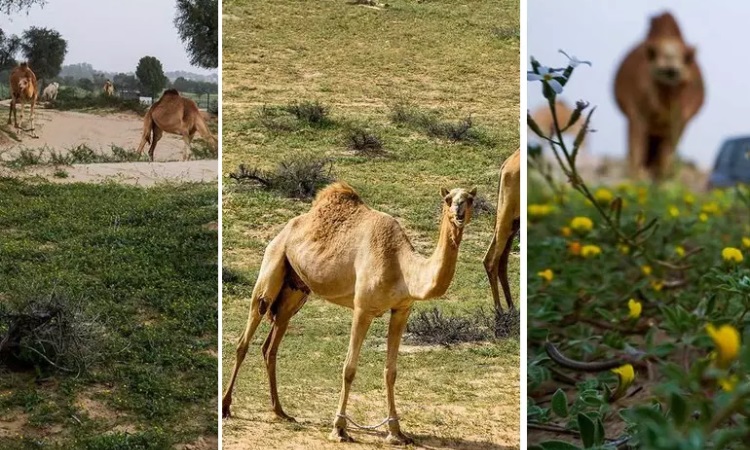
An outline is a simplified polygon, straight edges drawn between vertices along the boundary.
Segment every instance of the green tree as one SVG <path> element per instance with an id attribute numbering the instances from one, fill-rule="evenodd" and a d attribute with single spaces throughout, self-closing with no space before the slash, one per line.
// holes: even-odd
<path id="1" fill-rule="evenodd" d="M 134 92 L 139 90 L 139 82 L 135 76 L 122 73 L 114 75 L 112 80 L 116 88 L 121 92 Z"/>
<path id="2" fill-rule="evenodd" d="M 157 96 L 168 84 L 168 80 L 164 74 L 163 68 L 161 63 L 157 58 L 150 56 L 141 57 L 136 70 L 136 76 L 140 82 L 144 90 L 153 98 Z"/>
<path id="3" fill-rule="evenodd" d="M 174 22 L 182 41 L 186 47 L 191 64 L 204 68 L 218 68 L 218 21 L 219 15 L 218 0 L 177 0 L 177 15 Z"/>
<path id="4" fill-rule="evenodd" d="M 46 0 L 0 0 L 0 12 L 9 15 L 16 12 L 20 12 L 24 10 L 27 10 L 33 6 L 36 5 L 44 6 L 47 2 Z"/>
<path id="5" fill-rule="evenodd" d="M 14 35 L 7 35 L 0 28 L 0 71 L 14 67 L 17 63 L 15 57 L 19 52 L 21 48 L 21 41 L 19 37 Z"/>
<path id="6" fill-rule="evenodd" d="M 77 81 L 77 86 L 86 91 L 91 92 L 94 90 L 94 84 L 92 80 L 87 78 L 82 78 Z"/>
<path id="7" fill-rule="evenodd" d="M 45 28 L 32 27 L 23 32 L 23 38 L 21 44 L 22 51 L 30 67 L 35 73 L 37 77 L 42 80 L 54 78 L 60 73 L 65 56 L 67 52 L 67 43 L 57 31 Z"/>

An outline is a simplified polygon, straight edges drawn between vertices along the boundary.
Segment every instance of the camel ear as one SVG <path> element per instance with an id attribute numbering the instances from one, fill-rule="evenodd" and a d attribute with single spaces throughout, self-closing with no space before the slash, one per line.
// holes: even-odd
<path id="1" fill-rule="evenodd" d="M 477 189 L 475 186 L 469 193 L 471 197 L 475 197 L 477 193 Z"/>
<path id="2" fill-rule="evenodd" d="M 445 202 L 450 206 L 451 204 L 452 199 L 449 194 L 449 192 L 446 188 L 442 187 L 441 186 L 440 193 L 442 197 L 443 197 Z"/>
<path id="3" fill-rule="evenodd" d="M 696 48 L 691 46 L 688 46 L 686 50 L 684 57 L 684 60 L 685 64 L 692 64 L 695 59 Z"/>
<path id="4" fill-rule="evenodd" d="M 446 188 L 442 187 L 440 189 L 440 195 L 443 197 L 447 196 L 449 193 L 449 192 Z"/>

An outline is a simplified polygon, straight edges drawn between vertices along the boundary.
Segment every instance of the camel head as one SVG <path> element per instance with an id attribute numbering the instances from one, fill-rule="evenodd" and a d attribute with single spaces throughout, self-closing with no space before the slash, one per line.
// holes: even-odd
<path id="1" fill-rule="evenodd" d="M 667 13 L 651 18 L 651 24 L 645 47 L 646 56 L 652 76 L 657 83 L 668 86 L 677 86 L 687 81 L 691 73 L 691 67 L 695 58 L 695 48 L 687 45 L 684 41 L 680 30 L 674 17 Z"/>
<path id="2" fill-rule="evenodd" d="M 21 92 L 25 92 L 29 87 L 31 83 L 29 78 L 23 77 L 18 80 L 18 86 Z"/>
<path id="3" fill-rule="evenodd" d="M 469 192 L 461 188 L 456 188 L 450 191 L 441 187 L 441 195 L 445 201 L 451 223 L 460 230 L 470 222 L 473 209 L 473 203 L 478 189 L 474 188 Z"/>

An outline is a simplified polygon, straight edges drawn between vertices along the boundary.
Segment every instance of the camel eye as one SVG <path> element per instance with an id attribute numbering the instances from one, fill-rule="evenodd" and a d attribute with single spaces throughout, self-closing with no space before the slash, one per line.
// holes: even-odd
<path id="1" fill-rule="evenodd" d="M 654 48 L 649 46 L 646 50 L 647 59 L 650 61 L 653 61 L 656 57 L 656 52 Z"/>

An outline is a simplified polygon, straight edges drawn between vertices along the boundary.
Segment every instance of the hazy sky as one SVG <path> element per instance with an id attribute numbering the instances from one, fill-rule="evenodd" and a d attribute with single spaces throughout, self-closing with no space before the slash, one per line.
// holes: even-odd
<path id="1" fill-rule="evenodd" d="M 31 26 L 51 28 L 57 30 L 68 43 L 68 50 L 64 64 L 89 62 L 98 70 L 125 72 L 134 72 L 140 58 L 144 56 L 155 56 L 161 61 L 165 71 L 183 70 L 203 74 L 217 72 L 191 66 L 185 48 L 180 40 L 173 22 L 176 14 L 176 2 L 172 0 L 51 0 L 42 8 L 35 6 L 26 13 L 16 14 L 11 17 L 0 15 L 0 27 L 8 34 L 20 34 Z"/>
<path id="2" fill-rule="evenodd" d="M 748 84 L 750 69 L 750 53 L 747 36 L 750 2 L 708 2 L 699 0 L 667 1 L 641 0 L 615 1 L 587 0 L 528 0 L 528 54 L 537 58 L 542 64 L 554 67 L 563 67 L 567 59 L 557 52 L 559 48 L 581 59 L 592 61 L 593 67 L 579 66 L 562 96 L 570 105 L 581 98 L 599 106 L 591 119 L 597 132 L 589 136 L 591 153 L 624 156 L 627 148 L 625 120 L 614 100 L 613 89 L 614 75 L 625 54 L 646 35 L 650 16 L 669 10 L 676 17 L 686 42 L 697 47 L 696 58 L 704 77 L 706 99 L 702 109 L 688 126 L 679 145 L 680 154 L 706 168 L 712 166 L 717 151 L 724 138 L 735 135 L 750 134 L 750 91 Z M 528 106 L 532 111 L 544 102 L 539 82 L 529 83 Z"/>

